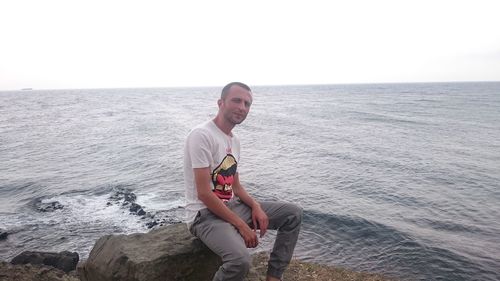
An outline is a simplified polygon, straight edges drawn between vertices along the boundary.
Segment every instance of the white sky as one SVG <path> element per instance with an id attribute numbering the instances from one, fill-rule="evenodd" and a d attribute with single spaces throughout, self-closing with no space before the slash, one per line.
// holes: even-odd
<path id="1" fill-rule="evenodd" d="M 27 88 L 102 88 L 125 87 L 221 86 L 233 80 L 245 82 L 251 85 L 450 81 L 500 81 L 500 1 L 485 1 L 481 0 L 461 1 L 435 0 L 401 1 L 347 1 L 236 1 L 142 1 L 0 0 L 0 90 Z"/>

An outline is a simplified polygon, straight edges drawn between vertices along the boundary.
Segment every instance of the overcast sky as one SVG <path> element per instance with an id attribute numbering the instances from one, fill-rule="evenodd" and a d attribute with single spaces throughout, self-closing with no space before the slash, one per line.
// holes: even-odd
<path id="1" fill-rule="evenodd" d="M 500 1 L 473 0 L 469 1 L 427 0 L 411 1 L 289 1 L 146 1 L 101 1 L 0 0 L 0 90 L 27 88 L 96 88 L 194 86 L 220 86 L 229 81 L 243 81 L 251 85 L 364 83 L 381 82 L 471 81 L 500 81 Z"/>

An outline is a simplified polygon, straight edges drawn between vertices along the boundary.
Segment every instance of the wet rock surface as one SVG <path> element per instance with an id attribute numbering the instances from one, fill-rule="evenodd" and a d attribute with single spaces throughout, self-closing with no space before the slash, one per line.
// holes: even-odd
<path id="1" fill-rule="evenodd" d="M 45 252 L 25 251 L 20 254 L 12 259 L 11 263 L 15 265 L 21 264 L 44 265 L 51 266 L 55 268 L 59 269 L 65 272 L 69 272 L 76 269 L 76 266 L 79 260 L 79 255 L 75 252 L 64 251 L 59 253 L 49 252 Z"/>
<path id="2" fill-rule="evenodd" d="M 8 230 L 0 229 L 0 241 L 3 240 L 7 239 L 7 236 L 10 234 L 6 231 Z"/>
<path id="3" fill-rule="evenodd" d="M 114 193 L 109 198 L 111 202 L 120 203 L 124 205 L 131 204 L 129 203 L 133 203 L 136 201 L 137 197 L 131 190 L 123 188 L 119 188 L 114 191 Z"/>
<path id="4" fill-rule="evenodd" d="M 182 221 L 178 219 L 174 219 L 177 217 L 182 217 L 184 213 L 184 208 L 180 207 L 176 208 L 175 208 L 168 210 L 164 210 L 155 212 L 154 214 L 148 213 L 150 215 L 144 218 L 148 221 L 144 224 L 150 229 L 154 229 L 160 227 L 169 225 L 174 224 L 182 223 Z"/>
<path id="5" fill-rule="evenodd" d="M 114 204 L 119 205 L 125 208 L 128 208 L 131 214 L 142 216 L 146 214 L 146 212 L 144 211 L 142 206 L 136 203 L 137 195 L 130 190 L 126 189 L 117 189 L 109 198 L 110 201 L 106 204 L 109 206 Z"/>
<path id="6" fill-rule="evenodd" d="M 129 211 L 134 214 L 141 216 L 146 214 L 147 213 L 143 210 L 142 206 L 136 203 L 131 203 L 130 206 Z"/>
<path id="7" fill-rule="evenodd" d="M 40 212 L 54 212 L 52 211 L 63 209 L 64 207 L 60 202 L 56 201 L 45 203 L 41 203 L 43 202 L 39 201 L 35 203 L 36 210 Z"/>
<path id="8" fill-rule="evenodd" d="M 174 218 L 179 217 L 183 217 L 184 208 L 180 207 L 175 208 L 168 210 L 164 210 L 152 212 L 146 211 L 143 209 L 146 207 L 139 205 L 141 204 L 136 203 L 137 195 L 129 189 L 121 188 L 116 190 L 115 190 L 113 194 L 109 197 L 109 201 L 107 202 L 107 206 L 118 205 L 123 208 L 128 210 L 130 214 L 140 216 L 143 221 L 145 226 L 149 229 L 153 229 L 164 226 L 174 224 L 181 223 L 181 220 Z"/>

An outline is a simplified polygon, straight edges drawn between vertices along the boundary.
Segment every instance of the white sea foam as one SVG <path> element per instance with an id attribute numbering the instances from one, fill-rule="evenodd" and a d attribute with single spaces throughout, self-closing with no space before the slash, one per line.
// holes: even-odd
<path id="1" fill-rule="evenodd" d="M 140 205 L 146 210 L 159 211 L 165 210 L 169 210 L 185 206 L 186 202 L 184 197 L 173 198 L 169 199 L 164 196 L 160 196 L 156 193 L 138 193 L 136 202 Z"/>
<path id="2" fill-rule="evenodd" d="M 143 232 L 147 230 L 143 223 L 138 216 L 132 215 L 128 209 L 123 207 L 118 204 L 108 204 L 109 200 L 109 194 L 95 196 L 91 196 L 84 194 L 67 194 L 44 199 L 45 203 L 56 201 L 60 202 L 64 207 L 61 212 L 57 211 L 50 214 L 64 216 L 64 221 L 85 225 L 90 228 L 94 227 L 98 228 L 102 227 L 114 229 L 121 229 L 124 233 L 137 232 Z"/>

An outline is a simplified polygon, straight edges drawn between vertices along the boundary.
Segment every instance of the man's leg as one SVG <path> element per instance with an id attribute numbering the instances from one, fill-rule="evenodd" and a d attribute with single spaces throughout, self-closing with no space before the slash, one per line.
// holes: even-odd
<path id="1" fill-rule="evenodd" d="M 237 230 L 230 224 L 218 218 L 207 209 L 202 209 L 200 217 L 197 217 L 191 228 L 192 233 L 203 241 L 208 247 L 222 258 L 223 264 L 215 276 L 213 280 L 243 280 L 249 269 L 251 262 L 251 258 L 245 244 L 243 239 Z M 276 240 L 269 259 L 267 275 L 279 279 L 281 279 L 283 273 L 291 260 L 298 236 L 302 219 L 302 209 L 294 204 L 282 202 L 260 202 L 262 208 L 269 218 L 269 229 L 278 230 Z M 239 200 L 232 200 L 228 203 L 228 207 L 250 225 L 252 224 L 251 209 Z"/>
<path id="2" fill-rule="evenodd" d="M 269 218 L 269 229 L 273 229 L 277 230 L 277 236 L 269 259 L 267 275 L 281 280 L 281 278 L 293 255 L 293 253 L 298 237 L 302 220 L 302 208 L 292 203 L 278 202 L 260 202 L 262 208 Z"/>
<path id="3" fill-rule="evenodd" d="M 219 218 L 206 209 L 200 210 L 200 216 L 196 218 L 191 228 L 191 233 L 201 239 L 205 245 L 211 249 L 215 253 L 221 257 L 223 264 L 219 269 L 214 276 L 213 281 L 239 281 L 243 280 L 249 270 L 251 263 L 251 257 L 247 249 L 243 239 L 235 227 Z"/>
<path id="4" fill-rule="evenodd" d="M 283 273 L 291 260 L 298 237 L 302 220 L 302 208 L 292 203 L 280 202 L 259 202 L 262 208 L 269 218 L 269 229 L 278 230 L 276 239 L 269 259 L 267 275 L 277 279 L 281 279 Z M 235 200 L 227 207 L 229 207 L 251 226 L 252 224 L 251 213 L 251 209 L 239 200 Z"/>

